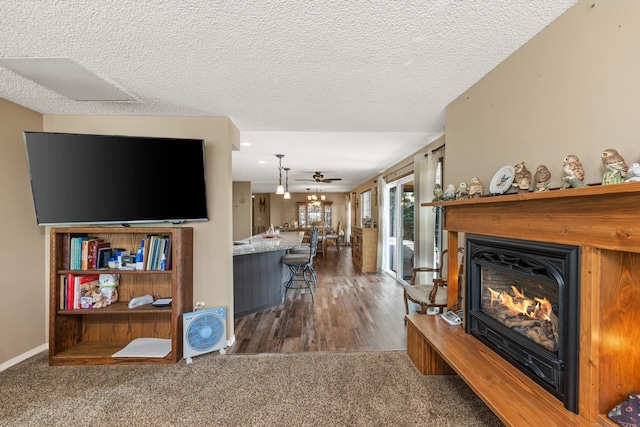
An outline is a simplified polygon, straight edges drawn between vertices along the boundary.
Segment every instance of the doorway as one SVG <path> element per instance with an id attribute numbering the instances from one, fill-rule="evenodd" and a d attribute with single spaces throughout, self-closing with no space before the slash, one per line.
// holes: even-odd
<path id="1" fill-rule="evenodd" d="M 388 210 L 384 229 L 383 244 L 383 269 L 398 280 L 408 282 L 412 275 L 412 269 L 414 265 L 414 177 L 412 173 L 411 175 L 386 184 L 385 190 L 386 206 Z"/>

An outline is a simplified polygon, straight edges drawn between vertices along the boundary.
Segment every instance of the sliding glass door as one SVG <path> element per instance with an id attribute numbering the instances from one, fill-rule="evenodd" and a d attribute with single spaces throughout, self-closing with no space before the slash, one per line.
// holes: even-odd
<path id="1" fill-rule="evenodd" d="M 414 186 L 413 175 L 394 181 L 386 185 L 385 196 L 387 201 L 385 205 L 388 210 L 384 230 L 384 245 L 383 268 L 398 280 L 410 281 L 414 261 Z"/>

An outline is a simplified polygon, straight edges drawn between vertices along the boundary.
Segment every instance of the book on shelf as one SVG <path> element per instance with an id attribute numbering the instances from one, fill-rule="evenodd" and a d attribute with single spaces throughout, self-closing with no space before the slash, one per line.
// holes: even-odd
<path id="1" fill-rule="evenodd" d="M 171 246 L 171 238 L 168 236 L 161 236 L 156 239 L 154 245 L 153 250 L 151 254 L 151 270 L 166 270 L 170 269 L 170 258 L 168 252 Z"/>
<path id="2" fill-rule="evenodd" d="M 106 242 L 103 240 L 98 240 L 94 245 L 90 245 L 89 260 L 89 268 L 94 269 L 98 268 L 98 252 L 102 249 L 106 248 L 110 248 L 110 242 Z"/>
<path id="3" fill-rule="evenodd" d="M 82 260 L 82 242 L 91 239 L 87 236 L 81 236 L 79 237 L 75 237 L 71 238 L 70 268 L 70 269 L 75 270 L 81 270 Z"/>
<path id="4" fill-rule="evenodd" d="M 98 242 L 98 239 L 94 238 L 90 238 L 90 239 L 82 241 L 81 252 L 81 270 L 89 270 L 90 266 L 93 261 L 92 256 L 92 252 L 93 254 L 95 246 Z"/>
<path id="5" fill-rule="evenodd" d="M 72 238 L 81 237 L 86 235 L 80 233 L 62 233 L 62 260 L 61 268 L 65 270 L 71 269 L 71 242 Z"/>
<path id="6" fill-rule="evenodd" d="M 58 278 L 60 278 L 60 282 L 59 301 L 59 308 L 64 310 L 65 308 L 66 310 L 67 292 L 67 288 L 66 290 L 67 282 L 67 277 L 66 275 L 62 275 Z"/>
<path id="7" fill-rule="evenodd" d="M 73 310 L 73 303 L 74 287 L 76 274 L 72 273 L 67 274 L 65 297 L 65 309 L 69 310 Z"/>
<path id="8" fill-rule="evenodd" d="M 171 237 L 167 237 L 167 243 L 165 247 L 165 255 L 166 259 L 165 270 L 171 270 L 172 268 L 172 239 Z"/>
<path id="9" fill-rule="evenodd" d="M 154 251 L 158 249 L 156 249 L 156 244 L 158 239 L 158 235 L 152 234 L 154 235 L 147 235 L 145 246 L 145 253 L 144 270 L 153 270 L 153 261 Z"/>

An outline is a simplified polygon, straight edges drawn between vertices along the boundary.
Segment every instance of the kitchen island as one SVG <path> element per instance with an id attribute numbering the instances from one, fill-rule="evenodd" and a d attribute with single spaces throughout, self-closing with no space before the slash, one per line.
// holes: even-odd
<path id="1" fill-rule="evenodd" d="M 300 247 L 302 240 L 302 234 L 298 232 L 285 232 L 269 238 L 264 235 L 257 235 L 249 238 L 234 242 L 233 254 L 234 290 L 234 319 L 259 311 L 282 304 L 284 292 L 284 283 L 288 277 L 289 272 L 287 267 L 282 264 L 281 259 L 290 249 Z"/>

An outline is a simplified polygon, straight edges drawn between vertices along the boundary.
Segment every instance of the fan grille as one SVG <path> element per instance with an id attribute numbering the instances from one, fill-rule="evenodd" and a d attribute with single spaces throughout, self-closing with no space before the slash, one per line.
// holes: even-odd
<path id="1" fill-rule="evenodd" d="M 214 347 L 221 339 L 224 333 L 224 321 L 217 315 L 213 313 L 203 313 L 194 319 L 187 329 L 187 345 L 197 351 L 205 351 Z"/>

